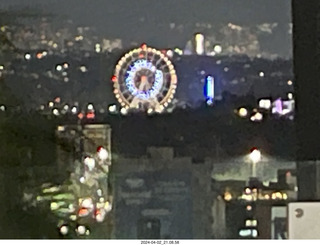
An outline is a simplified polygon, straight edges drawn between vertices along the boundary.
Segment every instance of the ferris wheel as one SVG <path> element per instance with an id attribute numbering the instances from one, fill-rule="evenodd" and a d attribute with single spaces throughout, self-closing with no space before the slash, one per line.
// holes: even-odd
<path id="1" fill-rule="evenodd" d="M 176 72 L 173 65 L 167 56 L 160 51 L 143 44 L 141 47 L 134 49 L 127 53 L 121 58 L 116 66 L 112 80 L 114 89 L 113 91 L 118 101 L 125 110 L 136 109 L 150 112 L 154 111 L 159 113 L 163 112 L 173 99 L 177 85 L 177 79 Z"/>

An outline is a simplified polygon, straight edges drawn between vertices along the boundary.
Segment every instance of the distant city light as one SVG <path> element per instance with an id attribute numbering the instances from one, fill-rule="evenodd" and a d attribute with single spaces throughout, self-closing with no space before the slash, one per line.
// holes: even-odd
<path id="1" fill-rule="evenodd" d="M 288 93 L 288 99 L 292 100 L 293 98 L 293 94 L 292 93 Z"/>
<path id="2" fill-rule="evenodd" d="M 214 51 L 216 54 L 220 54 L 222 51 L 222 46 L 220 45 L 215 45 L 214 47 Z"/>
<path id="3" fill-rule="evenodd" d="M 180 48 L 175 48 L 174 51 L 176 53 L 179 55 L 183 55 L 183 50 L 179 49 Z"/>
<path id="4" fill-rule="evenodd" d="M 53 109 L 52 113 L 56 116 L 58 116 L 60 114 L 58 109 L 56 108 L 54 109 Z"/>
<path id="5" fill-rule="evenodd" d="M 261 121 L 263 118 L 263 114 L 259 112 L 256 113 L 252 116 L 251 116 L 250 120 L 253 121 Z"/>
<path id="6" fill-rule="evenodd" d="M 86 231 L 86 227 L 82 225 L 78 226 L 76 230 L 79 235 L 85 235 Z"/>
<path id="7" fill-rule="evenodd" d="M 83 65 L 81 66 L 80 67 L 81 72 L 84 72 L 82 73 L 87 72 L 87 70 L 86 66 Z"/>
<path id="8" fill-rule="evenodd" d="M 5 111 L 6 109 L 5 105 L 1 105 L 0 108 L 1 111 Z"/>
<path id="9" fill-rule="evenodd" d="M 255 163 L 259 162 L 261 159 L 261 154 L 260 150 L 259 150 L 255 148 L 254 147 L 251 151 L 250 155 L 249 156 L 251 161 Z"/>
<path id="10" fill-rule="evenodd" d="M 31 54 L 30 53 L 26 53 L 24 57 L 25 57 L 26 60 L 30 60 L 31 58 Z"/>
<path id="11" fill-rule="evenodd" d="M 107 159 L 109 154 L 108 155 L 108 151 L 104 148 L 102 146 L 99 150 L 98 148 L 98 156 L 102 161 L 103 159 L 103 161 Z"/>
<path id="12" fill-rule="evenodd" d="M 121 108 L 120 113 L 123 115 L 127 115 L 128 112 L 126 108 L 122 107 L 124 108 Z"/>
<path id="13" fill-rule="evenodd" d="M 75 106 L 73 106 L 71 110 L 72 113 L 75 114 L 77 113 L 77 107 Z"/>
<path id="14" fill-rule="evenodd" d="M 96 53 L 100 53 L 101 51 L 101 46 L 98 42 L 96 45 L 95 43 L 95 51 Z"/>
<path id="15" fill-rule="evenodd" d="M 93 104 L 88 104 L 87 109 L 89 110 L 93 110 L 94 108 Z"/>
<path id="16" fill-rule="evenodd" d="M 92 171 L 93 170 L 95 166 L 95 162 L 94 158 L 88 157 L 87 156 L 84 160 L 85 165 L 88 167 L 89 171 Z"/>
<path id="17" fill-rule="evenodd" d="M 204 35 L 200 33 L 199 33 L 195 35 L 195 50 L 196 54 L 201 55 L 203 55 L 205 51 L 204 46 Z"/>
<path id="18" fill-rule="evenodd" d="M 173 51 L 169 49 L 169 50 L 166 51 L 166 55 L 171 58 L 173 57 L 174 53 Z"/>
<path id="19" fill-rule="evenodd" d="M 116 112 L 117 108 L 116 105 L 111 105 L 108 107 L 108 111 L 112 113 Z"/>
<path id="20" fill-rule="evenodd" d="M 53 107 L 54 106 L 54 102 L 51 102 L 51 100 L 48 104 L 49 107 Z"/>
<path id="21" fill-rule="evenodd" d="M 57 71 L 61 71 L 62 70 L 62 66 L 59 64 L 60 65 L 56 65 L 56 69 Z"/>
<path id="22" fill-rule="evenodd" d="M 266 76 L 265 75 L 264 72 L 260 71 L 262 72 L 259 72 L 259 76 L 262 77 Z"/>
<path id="23" fill-rule="evenodd" d="M 224 200 L 228 201 L 232 200 L 232 197 L 231 193 L 227 192 L 225 192 L 224 195 Z"/>
<path id="24" fill-rule="evenodd" d="M 288 80 L 287 83 L 289 86 L 293 85 L 293 84 L 292 80 Z"/>
<path id="25" fill-rule="evenodd" d="M 271 108 L 272 104 L 270 99 L 263 99 L 259 100 L 259 107 L 265 109 L 269 110 Z"/>
<path id="26" fill-rule="evenodd" d="M 245 108 L 243 107 L 238 110 L 238 115 L 241 117 L 246 117 L 248 114 L 248 110 Z"/>
<path id="27" fill-rule="evenodd" d="M 0 65 L 0 70 L 4 70 L 4 66 L 2 65 Z"/>
<path id="28" fill-rule="evenodd" d="M 227 72 L 229 71 L 229 68 L 228 67 L 224 67 L 224 71 Z"/>
<path id="29" fill-rule="evenodd" d="M 67 235 L 69 231 L 69 230 L 68 226 L 64 225 L 60 227 L 60 233 L 63 235 Z"/>

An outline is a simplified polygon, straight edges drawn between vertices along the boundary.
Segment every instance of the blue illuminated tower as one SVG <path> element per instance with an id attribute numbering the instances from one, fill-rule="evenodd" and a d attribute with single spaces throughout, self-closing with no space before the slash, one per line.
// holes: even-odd
<path id="1" fill-rule="evenodd" d="M 215 92 L 214 81 L 214 77 L 210 75 L 208 75 L 205 80 L 204 93 L 205 98 L 208 105 L 212 105 L 214 102 Z"/>

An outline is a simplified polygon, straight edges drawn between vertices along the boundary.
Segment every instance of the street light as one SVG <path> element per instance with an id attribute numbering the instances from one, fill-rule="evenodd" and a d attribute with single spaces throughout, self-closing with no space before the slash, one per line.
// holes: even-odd
<path id="1" fill-rule="evenodd" d="M 256 177 L 256 165 L 261 159 L 261 154 L 260 150 L 256 149 L 258 148 L 253 148 L 250 153 L 249 157 L 252 163 L 252 177 Z"/>

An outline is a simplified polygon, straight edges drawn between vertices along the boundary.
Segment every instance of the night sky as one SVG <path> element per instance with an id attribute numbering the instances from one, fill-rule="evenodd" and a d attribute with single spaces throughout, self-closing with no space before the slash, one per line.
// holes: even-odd
<path id="1" fill-rule="evenodd" d="M 291 21 L 291 1 L 287 0 L 175 0 L 69 0 L 65 1 L 61 0 L 14 0 L 6 1 L 2 0 L 0 3 L 0 9 L 20 9 L 26 7 L 38 9 L 44 12 L 72 19 L 77 24 L 95 26 L 99 32 L 111 38 L 118 38 L 131 39 L 139 41 L 151 42 L 156 45 L 182 45 L 189 39 L 194 30 L 195 22 L 216 24 L 219 23 L 252 24 L 259 24 L 267 22 L 272 23 L 277 22 L 281 26 L 287 26 Z M 180 25 L 184 26 L 179 33 L 172 32 L 169 27 L 170 23 L 176 23 L 176 27 Z"/>

